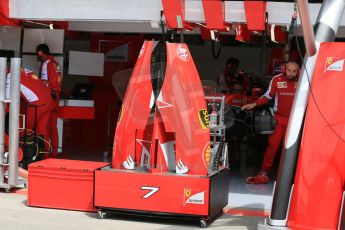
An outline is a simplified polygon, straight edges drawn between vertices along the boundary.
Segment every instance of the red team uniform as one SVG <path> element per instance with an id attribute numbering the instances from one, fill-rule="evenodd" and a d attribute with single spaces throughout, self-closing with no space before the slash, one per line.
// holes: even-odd
<path id="1" fill-rule="evenodd" d="M 292 80 L 288 79 L 285 73 L 283 73 L 273 77 L 265 94 L 261 97 L 255 102 L 257 106 L 264 105 L 275 96 L 274 107 L 275 114 L 274 116 L 277 121 L 277 124 L 274 133 L 271 134 L 268 140 L 268 146 L 265 153 L 264 158 L 262 165 L 262 171 L 268 171 L 272 167 L 275 156 L 280 145 L 285 135 L 290 113 L 292 106 L 297 85 L 297 77 Z"/>
<path id="2" fill-rule="evenodd" d="M 54 104 L 53 111 L 51 115 L 50 130 L 50 134 L 51 142 L 53 149 L 52 155 L 55 156 L 57 155 L 58 141 L 58 136 L 57 121 L 58 115 L 57 113 L 59 105 L 59 100 L 60 98 L 62 81 L 61 68 L 58 62 L 56 62 L 52 56 L 48 56 L 47 60 L 41 63 L 40 70 L 40 76 L 41 80 L 43 80 L 50 89 L 51 90 L 51 94 L 50 98 L 54 97 Z"/>

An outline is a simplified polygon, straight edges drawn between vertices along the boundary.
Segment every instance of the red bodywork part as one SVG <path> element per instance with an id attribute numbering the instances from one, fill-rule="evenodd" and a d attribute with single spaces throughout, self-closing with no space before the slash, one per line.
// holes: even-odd
<path id="1" fill-rule="evenodd" d="M 345 111 L 345 101 L 342 96 L 345 90 L 344 66 L 345 54 L 345 43 L 324 43 L 321 44 L 315 68 L 311 88 L 311 94 L 308 100 L 308 106 L 304 126 L 304 132 L 302 138 L 290 210 L 288 227 L 292 229 L 338 229 L 338 224 L 341 204 L 345 181 L 345 131 L 345 121 L 344 117 Z"/>
<path id="2" fill-rule="evenodd" d="M 134 162 L 135 159 L 136 130 L 144 130 L 147 124 L 150 111 L 150 100 L 153 95 L 151 80 L 150 67 L 151 58 L 154 42 L 150 41 L 145 41 L 141 50 L 135 66 L 126 92 L 121 110 L 118 119 L 114 140 L 112 168 L 122 168 L 124 161 L 128 160 L 129 156 Z"/>
<path id="3" fill-rule="evenodd" d="M 166 74 L 160 96 L 157 101 L 157 105 L 162 116 L 166 131 L 175 133 L 176 141 L 176 163 L 177 167 L 188 166 L 188 174 L 207 175 L 208 171 L 208 162 L 210 151 L 210 132 L 208 126 L 208 117 L 205 96 L 198 73 L 190 53 L 186 44 L 171 43 L 167 45 L 167 59 Z"/>
<path id="4" fill-rule="evenodd" d="M 147 126 L 146 126 L 145 130 L 137 130 L 136 135 L 136 140 L 135 153 L 136 158 L 135 161 L 137 166 L 148 169 L 149 172 L 155 173 L 159 173 L 166 172 L 169 170 L 175 170 L 175 149 L 174 151 L 175 142 L 174 133 L 166 133 L 163 122 L 159 112 L 156 111 L 150 115 Z"/>
<path id="5" fill-rule="evenodd" d="M 31 102 L 26 101 L 30 105 L 38 106 L 36 107 L 37 113 L 35 117 L 35 107 L 27 107 L 27 128 L 31 130 L 35 129 L 35 122 L 36 124 L 36 130 L 39 135 L 43 135 L 48 142 L 50 138 L 50 133 L 51 125 L 50 125 L 54 103 L 54 102 L 50 94 L 50 89 L 44 85 L 44 83 L 32 72 L 28 70 L 21 70 L 21 85 L 28 88 L 35 93 L 38 98 L 38 100 Z M 27 100 L 22 92 L 21 94 L 21 99 Z"/>
<path id="6" fill-rule="evenodd" d="M 137 166 L 148 166 L 151 172 L 173 170 L 181 174 L 208 175 L 208 161 L 210 157 L 210 135 L 208 125 L 208 116 L 204 92 L 195 66 L 186 44 L 167 44 L 167 61 L 165 77 L 161 90 L 156 100 L 156 111 L 150 114 L 151 109 L 154 105 L 154 101 L 151 80 L 151 70 L 150 63 L 153 46 L 153 42 L 144 42 L 144 47 L 135 67 L 125 96 L 115 135 L 112 168 L 122 168 L 133 169 Z"/>
<path id="7" fill-rule="evenodd" d="M 174 133 L 167 133 L 164 126 L 161 115 L 156 111 L 154 119 L 154 125 L 150 158 L 150 172 L 157 172 L 159 173 L 166 172 L 169 170 L 175 170 L 175 138 Z"/>

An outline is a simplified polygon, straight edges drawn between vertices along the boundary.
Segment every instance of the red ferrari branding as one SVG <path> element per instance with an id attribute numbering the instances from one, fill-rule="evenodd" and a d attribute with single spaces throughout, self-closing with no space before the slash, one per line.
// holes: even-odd
<path id="1" fill-rule="evenodd" d="M 178 57 L 183 61 L 189 61 L 190 57 L 190 55 L 187 49 L 187 48 L 182 45 L 178 45 L 176 51 Z"/>
<path id="2" fill-rule="evenodd" d="M 277 82 L 277 88 L 287 88 L 287 82 Z"/>
<path id="3" fill-rule="evenodd" d="M 189 204 L 198 204 L 203 205 L 205 202 L 205 191 L 204 191 L 197 189 L 184 189 L 184 205 Z"/>
<path id="4" fill-rule="evenodd" d="M 343 70 L 344 62 L 345 59 L 341 59 L 341 61 L 339 58 L 335 57 L 327 57 L 325 63 L 325 65 L 324 72 L 329 71 L 341 71 Z"/>

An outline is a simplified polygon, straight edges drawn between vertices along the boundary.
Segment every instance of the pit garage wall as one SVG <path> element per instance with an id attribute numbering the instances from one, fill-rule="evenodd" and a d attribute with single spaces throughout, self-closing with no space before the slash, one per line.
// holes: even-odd
<path id="1" fill-rule="evenodd" d="M 95 84 L 93 95 L 95 101 L 96 111 L 96 116 L 95 120 L 64 120 L 64 137 L 63 142 L 64 148 L 64 152 L 79 153 L 101 154 L 107 150 L 111 151 L 117 115 L 121 104 L 121 96 L 118 96 L 114 86 L 121 86 L 120 90 L 123 97 L 127 82 L 124 78 L 128 78 L 135 63 L 143 41 L 145 37 L 138 35 L 131 35 L 123 36 L 85 33 L 80 33 L 83 35 L 70 38 L 65 38 L 64 52 L 68 52 L 69 50 L 91 52 L 98 52 L 100 41 L 109 41 L 109 44 L 128 45 L 128 51 L 126 61 L 105 61 L 104 77 L 100 77 L 74 76 L 65 74 L 63 84 L 63 89 L 64 95 L 71 95 L 74 83 L 80 83 L 89 82 Z M 260 73 L 260 65 L 261 49 L 258 47 L 223 47 L 219 59 L 215 60 L 212 56 L 210 44 L 205 42 L 205 45 L 196 45 L 194 44 L 189 46 L 200 75 L 201 79 L 216 80 L 218 75 L 223 69 L 228 57 L 234 57 L 240 59 L 240 68 L 248 72 Z M 16 56 L 20 56 L 20 29 L 16 29 L 0 28 L 0 44 L 2 49 L 12 49 L 16 51 Z M 113 75 L 120 72 L 122 79 L 113 81 Z"/>
<path id="2" fill-rule="evenodd" d="M 15 51 L 15 56 L 18 57 L 19 57 L 20 53 L 20 43 L 21 33 L 21 29 L 17 28 L 4 27 L 0 27 L 0 49 L 13 50 Z"/>
<path id="3" fill-rule="evenodd" d="M 104 77 L 83 77 L 83 81 L 94 84 L 93 97 L 96 106 L 95 120 L 69 120 L 64 127 L 65 132 L 64 139 L 64 150 L 68 153 L 74 154 L 85 159 L 100 159 L 106 151 L 111 152 L 116 121 L 121 104 L 120 98 L 117 94 L 114 85 L 127 84 L 127 81 L 115 81 L 113 84 L 113 78 L 114 74 L 125 71 L 122 78 L 129 78 L 131 70 L 135 63 L 143 41 L 143 37 L 136 35 L 122 36 L 98 34 L 89 34 L 88 43 L 88 50 L 77 50 L 79 51 L 96 52 L 103 51 L 107 51 L 112 48 L 123 46 L 127 46 L 127 54 L 125 59 L 113 60 L 109 60 L 105 59 L 104 68 Z M 71 90 L 71 82 L 67 83 L 64 82 L 64 91 L 67 87 Z M 73 83 L 78 82 L 78 76 L 71 76 Z M 76 43 L 76 41 L 66 41 L 66 47 L 71 42 Z M 109 45 L 109 49 L 103 44 Z"/>
<path id="4" fill-rule="evenodd" d="M 241 62 L 239 68 L 244 70 L 246 72 L 254 72 L 258 74 L 260 73 L 261 57 L 261 48 L 257 47 L 232 47 L 226 46 L 222 47 L 221 53 L 219 59 L 214 59 L 212 55 L 211 45 L 207 44 L 208 45 L 190 45 L 189 47 L 202 80 L 217 80 L 217 77 L 224 68 L 227 60 L 230 56 L 236 58 Z"/>

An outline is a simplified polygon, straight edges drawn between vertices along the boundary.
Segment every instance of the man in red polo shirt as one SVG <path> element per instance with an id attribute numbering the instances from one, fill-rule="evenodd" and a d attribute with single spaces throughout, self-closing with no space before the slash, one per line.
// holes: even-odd
<path id="1" fill-rule="evenodd" d="M 48 45 L 44 44 L 41 44 L 36 47 L 37 57 L 41 62 L 39 78 L 50 88 L 51 92 L 51 96 L 54 101 L 54 108 L 53 112 L 51 116 L 50 131 L 51 144 L 53 148 L 52 156 L 56 156 L 58 151 L 58 139 L 57 120 L 58 116 L 57 111 L 58 110 L 61 91 L 62 79 L 61 68 L 58 62 L 54 58 L 54 57 L 50 55 L 50 51 Z"/>
<path id="2" fill-rule="evenodd" d="M 247 178 L 246 182 L 252 184 L 259 184 L 266 183 L 270 180 L 267 176 L 268 171 L 270 170 L 272 166 L 277 152 L 284 138 L 289 118 L 290 113 L 292 106 L 297 85 L 299 67 L 297 63 L 291 61 L 286 64 L 285 69 L 282 73 L 273 77 L 265 94 L 253 103 L 248 104 L 243 106 L 242 109 L 253 109 L 254 107 L 263 105 L 269 102 L 273 97 L 275 98 L 274 109 L 275 113 L 274 118 L 278 121 L 274 131 L 270 136 L 268 140 L 268 146 L 265 152 L 263 161 L 260 172 L 255 176 Z"/>

